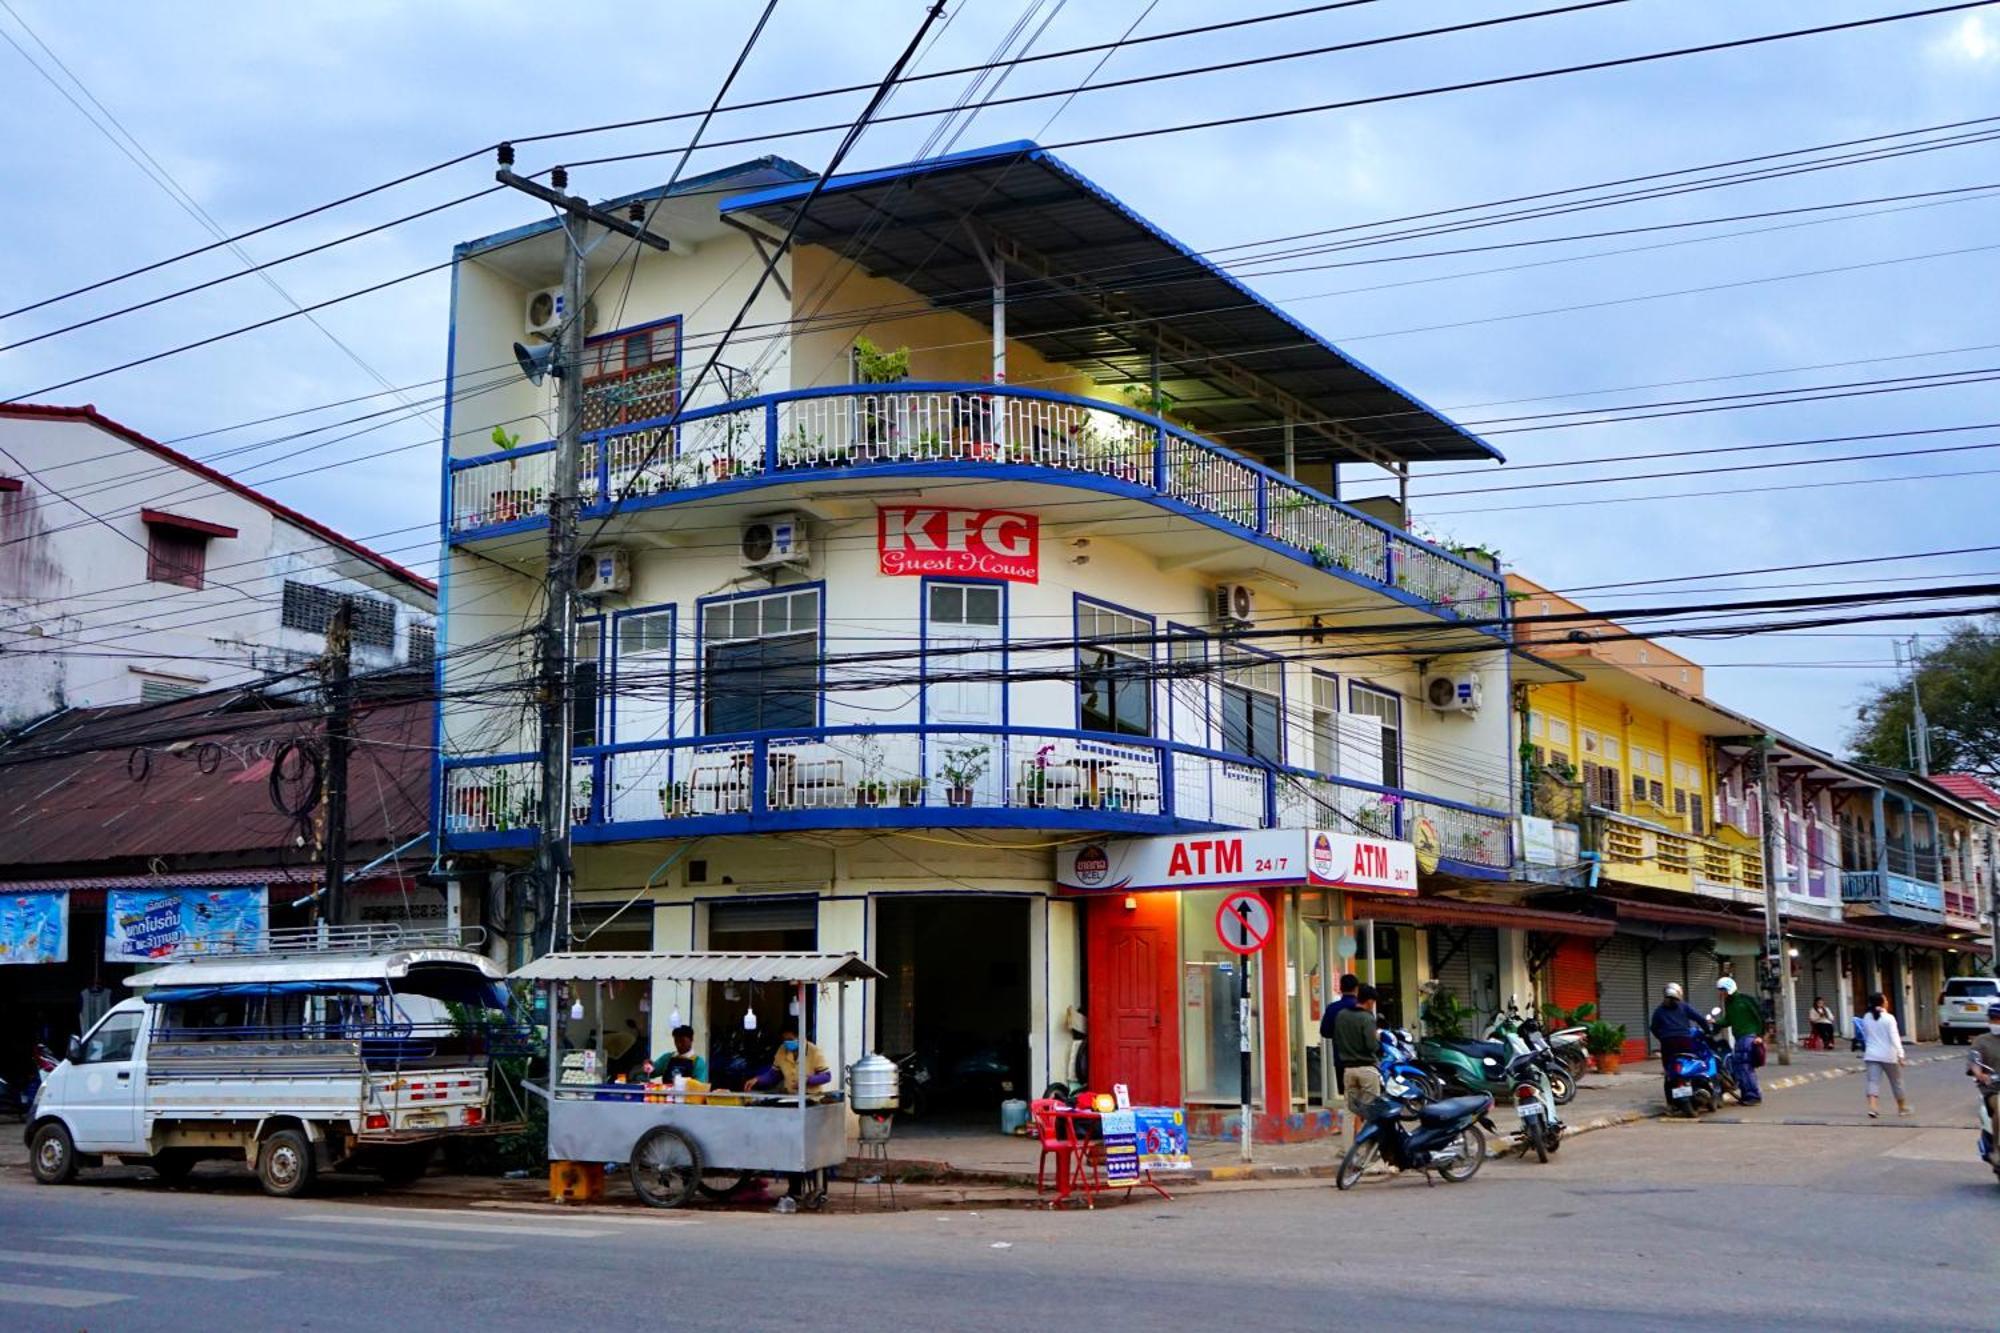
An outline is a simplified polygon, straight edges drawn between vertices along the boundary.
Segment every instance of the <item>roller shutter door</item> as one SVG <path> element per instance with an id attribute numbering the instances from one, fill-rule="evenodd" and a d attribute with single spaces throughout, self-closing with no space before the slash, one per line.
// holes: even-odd
<path id="1" fill-rule="evenodd" d="M 1458 932 L 1434 928 L 1428 931 L 1432 978 L 1462 1004 L 1473 1004 L 1470 950 L 1459 941 Z"/>
<path id="2" fill-rule="evenodd" d="M 1597 1002 L 1601 1018 L 1606 1022 L 1624 1025 L 1628 1041 L 1650 1041 L 1647 1029 L 1651 1009 L 1642 941 L 1631 936 L 1617 935 L 1607 940 L 1596 956 Z"/>
<path id="3" fill-rule="evenodd" d="M 1720 1003 L 1715 987 L 1721 972 L 1719 961 L 1707 943 L 1699 943 L 1686 948 L 1684 971 L 1687 1000 L 1700 1012 L 1706 1014 Z"/>

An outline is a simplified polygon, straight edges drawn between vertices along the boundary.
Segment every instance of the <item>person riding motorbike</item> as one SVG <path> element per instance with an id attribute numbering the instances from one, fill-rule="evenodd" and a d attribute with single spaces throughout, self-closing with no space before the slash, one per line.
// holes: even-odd
<path id="1" fill-rule="evenodd" d="M 1967 1074 L 1976 1078 L 1979 1090 L 1986 1104 L 1988 1123 L 2000 1130 L 2000 1003 L 1993 1003 L 1987 1009 L 1988 1032 L 1973 1039 L 1968 1055 Z M 1990 1155 L 2000 1159 L 2000 1145 L 1994 1145 Z"/>
<path id="2" fill-rule="evenodd" d="M 1659 1046 L 1663 1077 L 1663 1095 L 1672 1105 L 1673 1065 L 1675 1055 L 1697 1053 L 1709 1025 L 1707 1019 L 1685 1001 L 1683 989 L 1678 983 L 1665 983 L 1661 1002 L 1654 1010 L 1648 1027 Z"/>

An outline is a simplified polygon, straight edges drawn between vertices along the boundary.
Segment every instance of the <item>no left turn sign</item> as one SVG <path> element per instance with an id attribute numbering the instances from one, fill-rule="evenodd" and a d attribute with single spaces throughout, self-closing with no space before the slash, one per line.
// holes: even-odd
<path id="1" fill-rule="evenodd" d="M 1218 909 L 1216 920 L 1217 935 L 1224 947 L 1242 956 L 1257 953 L 1270 939 L 1273 925 L 1270 905 L 1255 891 L 1238 891 L 1228 895 Z"/>

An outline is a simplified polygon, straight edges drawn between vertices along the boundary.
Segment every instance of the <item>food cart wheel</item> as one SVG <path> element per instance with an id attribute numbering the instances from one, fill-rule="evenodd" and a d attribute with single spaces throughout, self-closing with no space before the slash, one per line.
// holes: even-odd
<path id="1" fill-rule="evenodd" d="M 715 1200 L 724 1200 L 733 1196 L 751 1177 L 751 1173 L 734 1171 L 705 1171 L 700 1179 L 698 1188 L 705 1197 Z"/>
<path id="2" fill-rule="evenodd" d="M 691 1198 L 702 1175 L 701 1153 L 693 1140 L 678 1130 L 664 1126 L 655 1126 L 643 1135 L 632 1150 L 629 1165 L 629 1177 L 635 1193 L 650 1207 L 677 1208 Z"/>

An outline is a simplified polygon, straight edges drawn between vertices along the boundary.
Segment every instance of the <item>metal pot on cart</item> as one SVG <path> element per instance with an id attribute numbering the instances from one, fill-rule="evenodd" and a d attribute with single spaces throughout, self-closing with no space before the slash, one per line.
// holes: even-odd
<path id="1" fill-rule="evenodd" d="M 513 978 L 549 986 L 549 1076 L 546 1085 L 527 1085 L 548 1103 L 550 1162 L 595 1164 L 624 1163 L 638 1197 L 653 1207 L 677 1208 L 699 1193 L 723 1199 L 752 1177 L 783 1177 L 793 1181 L 803 1207 L 823 1206 L 829 1173 L 845 1160 L 850 1108 L 839 1081 L 846 1062 L 845 1003 L 847 986 L 877 980 L 884 974 L 855 953 L 739 953 L 563 952 L 543 956 L 513 973 Z M 561 1022 L 556 986 L 607 983 L 781 983 L 793 987 L 800 1031 L 798 1088 L 779 1093 L 596 1082 L 566 1074 L 560 1043 Z M 810 1089 L 805 1047 L 811 993 L 834 985 L 835 1077 L 822 1089 Z"/>

